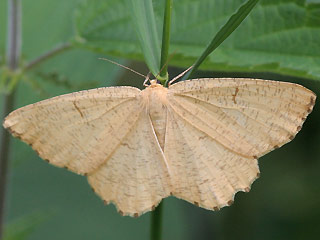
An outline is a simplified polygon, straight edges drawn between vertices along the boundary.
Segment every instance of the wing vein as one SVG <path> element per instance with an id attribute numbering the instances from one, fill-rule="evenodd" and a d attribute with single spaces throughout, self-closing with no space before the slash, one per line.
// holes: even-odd
<path id="1" fill-rule="evenodd" d="M 100 165 L 101 166 L 105 164 L 113 155 L 116 150 L 120 147 L 122 143 L 134 129 L 134 126 L 137 125 L 140 115 L 142 112 L 144 106 L 141 106 L 139 110 L 135 112 L 139 115 L 138 116 L 134 122 L 132 124 L 130 130 L 122 137 L 123 138 L 118 140 L 120 140 L 119 142 Z M 91 175 L 95 173 L 99 168 L 98 166 L 97 168 L 89 173 L 87 174 L 90 175 Z"/>
<path id="2" fill-rule="evenodd" d="M 259 104 L 262 106 L 260 108 L 256 107 L 254 107 L 250 106 L 249 109 L 253 109 L 266 112 L 269 113 L 273 113 L 276 117 L 280 118 L 284 118 L 288 121 L 289 121 L 294 124 L 296 124 L 293 120 L 282 114 L 278 111 L 273 111 L 266 105 Z M 234 107 L 230 106 L 231 107 L 224 106 L 220 106 L 211 102 L 208 102 L 203 100 L 196 97 L 191 96 L 182 94 L 179 94 L 175 93 L 176 95 L 184 97 L 193 99 L 199 101 L 204 102 L 219 108 L 228 109 L 238 110 L 239 109 L 246 109 L 246 107 L 242 107 L 238 106 Z M 268 110 L 270 111 L 267 111 Z"/>
<path id="3" fill-rule="evenodd" d="M 184 117 L 179 113 L 174 108 L 170 102 L 169 104 L 170 106 L 174 112 L 191 125 L 195 127 L 198 130 L 203 133 L 207 136 L 209 137 L 216 142 L 226 148 L 230 151 L 235 153 L 244 157 L 253 157 L 244 154 L 240 154 L 240 153 L 233 150 L 220 141 L 216 138 L 215 138 L 204 131 L 203 131 L 198 127 L 191 123 L 188 119 Z M 196 116 L 193 116 L 196 118 L 202 121 L 203 123 L 204 124 L 210 128 L 208 125 Z M 219 137 L 223 137 L 223 135 L 215 131 L 215 132 Z M 179 104 L 184 110 L 190 113 L 188 110 L 189 109 L 184 108 L 183 106 Z M 231 144 L 233 143 L 228 139 L 227 139 L 230 143 Z M 249 145 L 253 147 L 252 145 L 248 144 Z M 214 129 L 211 128 L 213 131 Z"/>

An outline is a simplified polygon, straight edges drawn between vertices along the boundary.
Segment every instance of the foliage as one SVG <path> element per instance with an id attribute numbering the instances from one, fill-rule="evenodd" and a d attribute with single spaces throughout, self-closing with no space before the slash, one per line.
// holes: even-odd
<path id="1" fill-rule="evenodd" d="M 22 240 L 27 239 L 32 232 L 43 222 L 48 218 L 51 214 L 47 212 L 37 212 L 39 213 L 35 213 L 23 216 L 11 223 L 10 223 L 6 226 L 6 230 L 4 236 L 3 235 L 3 240 Z"/>
<path id="2" fill-rule="evenodd" d="M 262 0 L 237 30 L 201 65 L 201 69 L 219 71 L 270 72 L 315 79 L 320 79 L 320 46 L 317 41 L 320 37 L 320 4 L 307 2 L 302 0 Z M 131 12 L 126 5 L 124 0 L 110 0 L 108 1 L 87 1 L 79 8 L 76 19 L 77 39 L 76 43 L 80 46 L 103 53 L 134 59 L 142 60 L 143 58 L 131 19 Z M 173 19 L 171 43 L 171 51 L 175 53 L 175 57 L 171 60 L 170 64 L 183 67 L 190 66 L 201 53 L 209 41 L 230 16 L 244 1 L 240 0 L 203 0 L 199 1 L 187 0 L 175 0 L 173 8 Z M 155 6 L 155 16 L 159 24 L 162 14 L 162 6 L 157 2 Z"/>
<path id="3" fill-rule="evenodd" d="M 193 66 L 192 70 L 183 77 L 183 79 L 188 79 L 190 75 L 191 77 L 193 74 L 211 53 L 222 43 L 228 38 L 233 31 L 237 29 L 242 22 L 248 15 L 252 10 L 258 2 L 260 0 L 249 0 L 241 6 L 237 11 L 237 12 L 232 15 L 226 23 L 217 33 L 209 44 L 200 56 L 193 65 Z"/>

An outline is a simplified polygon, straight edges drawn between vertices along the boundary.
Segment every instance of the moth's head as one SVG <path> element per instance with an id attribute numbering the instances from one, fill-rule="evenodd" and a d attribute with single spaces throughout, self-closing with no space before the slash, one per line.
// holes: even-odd
<path id="1" fill-rule="evenodd" d="M 150 81 L 150 85 L 148 87 L 152 88 L 162 86 L 161 83 L 160 85 L 157 79 L 152 79 L 154 80 L 148 80 Z"/>
<path id="2" fill-rule="evenodd" d="M 151 86 L 156 85 L 159 83 L 157 83 L 157 79 L 152 79 L 154 80 L 150 80 L 150 85 L 153 85 Z"/>

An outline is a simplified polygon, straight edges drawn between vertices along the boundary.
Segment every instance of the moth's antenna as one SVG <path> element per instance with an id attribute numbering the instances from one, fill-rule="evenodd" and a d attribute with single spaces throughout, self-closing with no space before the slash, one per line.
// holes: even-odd
<path id="1" fill-rule="evenodd" d="M 98 58 L 98 59 L 107 61 L 119 66 L 124 68 L 145 78 L 145 79 L 149 77 L 147 76 L 146 76 L 130 68 L 118 63 L 106 58 Z"/>

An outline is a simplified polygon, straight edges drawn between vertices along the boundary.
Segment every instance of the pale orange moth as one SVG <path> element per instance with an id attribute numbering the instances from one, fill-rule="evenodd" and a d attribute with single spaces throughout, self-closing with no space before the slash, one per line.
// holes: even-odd
<path id="1" fill-rule="evenodd" d="M 313 92 L 299 85 L 290 83 L 255 79 L 204 78 L 178 82 L 165 88 L 154 80 L 142 91 L 133 87 L 109 87 L 77 92 L 59 96 L 17 109 L 8 115 L 3 124 L 12 134 L 28 144 L 44 159 L 55 166 L 66 168 L 75 173 L 87 176 L 89 183 L 97 194 L 107 203 L 113 202 L 122 215 L 138 216 L 155 208 L 162 199 L 172 195 L 207 209 L 217 210 L 232 203 L 236 192 L 241 191 L 249 192 L 252 183 L 259 175 L 258 158 L 292 140 L 301 128 L 308 114 L 312 111 L 316 97 Z"/>

